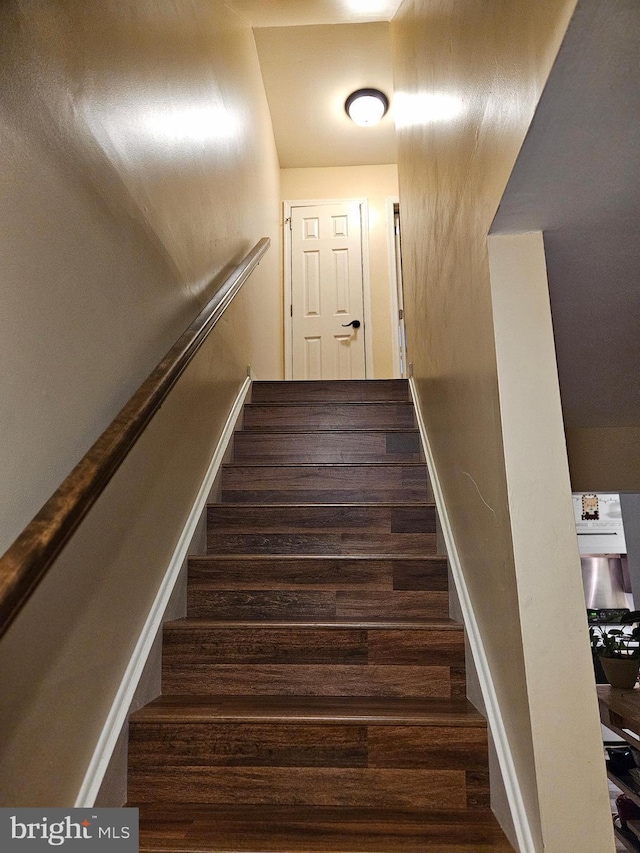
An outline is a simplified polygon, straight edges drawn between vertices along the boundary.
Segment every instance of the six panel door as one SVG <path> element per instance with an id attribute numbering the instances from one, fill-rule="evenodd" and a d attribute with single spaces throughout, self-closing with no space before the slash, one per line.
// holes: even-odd
<path id="1" fill-rule="evenodd" d="M 292 248 L 292 327 L 293 379 L 365 379 L 365 363 L 361 210 L 358 202 L 343 202 L 334 204 L 292 207 Z M 354 321 L 361 323 L 359 328 L 348 325 Z"/>

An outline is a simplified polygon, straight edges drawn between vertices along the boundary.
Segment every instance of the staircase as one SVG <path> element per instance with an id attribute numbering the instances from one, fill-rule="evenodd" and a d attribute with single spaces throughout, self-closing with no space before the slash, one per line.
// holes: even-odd
<path id="1" fill-rule="evenodd" d="M 244 411 L 244 429 L 234 435 L 234 461 L 222 470 L 222 502 L 208 507 L 208 555 L 189 560 L 188 617 L 165 625 L 163 652 L 163 695 L 133 715 L 130 722 L 129 804 L 141 808 L 141 851 L 288 851 L 475 853 L 512 851 L 489 809 L 486 726 L 483 718 L 465 698 L 464 639 L 462 627 L 448 618 L 447 564 L 436 548 L 436 520 L 406 381 L 256 382 Z"/>

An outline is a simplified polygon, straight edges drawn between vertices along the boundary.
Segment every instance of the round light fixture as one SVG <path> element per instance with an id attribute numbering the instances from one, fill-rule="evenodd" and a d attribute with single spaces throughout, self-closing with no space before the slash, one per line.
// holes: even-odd
<path id="1" fill-rule="evenodd" d="M 357 125 L 366 127 L 376 125 L 386 113 L 389 105 L 388 99 L 384 93 L 378 90 L 369 88 L 354 91 L 347 99 L 345 103 L 345 110 L 350 117 Z"/>

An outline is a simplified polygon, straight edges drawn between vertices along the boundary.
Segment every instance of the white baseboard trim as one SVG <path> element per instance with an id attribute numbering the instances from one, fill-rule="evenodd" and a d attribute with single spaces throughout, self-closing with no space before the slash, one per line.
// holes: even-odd
<path id="1" fill-rule="evenodd" d="M 419 402 L 419 397 L 414 379 L 410 378 L 409 383 L 417 421 L 447 552 L 448 559 L 459 599 L 465 626 L 485 705 L 488 723 L 490 728 L 505 787 L 520 853 L 537 853 L 512 756 L 488 661 L 462 569 L 442 490 Z"/>
<path id="2" fill-rule="evenodd" d="M 217 474 L 232 436 L 235 426 L 252 383 L 251 377 L 246 377 L 229 413 L 205 476 L 168 566 L 166 574 L 154 601 L 114 700 L 75 801 L 74 807 L 89 808 L 93 806 L 126 719 L 138 685 L 178 577 L 188 554 L 188 550 Z"/>

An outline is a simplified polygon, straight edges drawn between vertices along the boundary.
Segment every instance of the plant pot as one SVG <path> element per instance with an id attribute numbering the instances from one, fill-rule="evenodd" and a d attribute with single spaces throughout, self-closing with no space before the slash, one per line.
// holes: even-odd
<path id="1" fill-rule="evenodd" d="M 636 683 L 640 666 L 640 659 L 636 658 L 615 658 L 600 656 L 600 660 L 605 674 L 611 686 L 616 688 L 625 689 L 632 689 Z"/>

